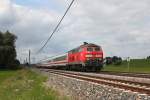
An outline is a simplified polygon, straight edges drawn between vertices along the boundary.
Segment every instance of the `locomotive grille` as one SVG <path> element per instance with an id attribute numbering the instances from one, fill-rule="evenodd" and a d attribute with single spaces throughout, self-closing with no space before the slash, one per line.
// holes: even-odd
<path id="1" fill-rule="evenodd" d="M 100 66 L 101 65 L 101 61 L 97 58 L 95 59 L 91 59 L 86 61 L 86 65 L 89 66 Z"/>

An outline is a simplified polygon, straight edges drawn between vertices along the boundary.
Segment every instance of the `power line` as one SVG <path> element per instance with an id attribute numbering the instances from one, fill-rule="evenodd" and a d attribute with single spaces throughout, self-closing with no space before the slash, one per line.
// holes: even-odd
<path id="1" fill-rule="evenodd" d="M 37 53 L 41 52 L 50 40 L 60 25 L 67 13 L 71 7 L 74 1 L 75 0 L 72 0 L 72 1 L 69 6 L 65 12 L 63 16 L 60 20 L 56 27 L 55 27 L 53 31 L 43 46 L 39 49 Z"/>

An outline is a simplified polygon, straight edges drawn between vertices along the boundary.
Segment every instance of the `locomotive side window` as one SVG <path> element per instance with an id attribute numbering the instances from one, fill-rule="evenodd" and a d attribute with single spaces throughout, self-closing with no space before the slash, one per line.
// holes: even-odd
<path id="1" fill-rule="evenodd" d="M 93 48 L 89 47 L 88 49 L 87 47 L 87 51 L 93 51 Z"/>
<path id="2" fill-rule="evenodd" d="M 82 52 L 82 48 L 81 49 L 80 47 L 79 52 Z"/>

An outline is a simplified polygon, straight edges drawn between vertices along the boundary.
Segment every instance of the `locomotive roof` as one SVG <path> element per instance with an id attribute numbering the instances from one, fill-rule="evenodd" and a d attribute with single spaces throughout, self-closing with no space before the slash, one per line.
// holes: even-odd
<path id="1" fill-rule="evenodd" d="M 101 47 L 95 44 L 89 43 L 86 44 L 80 45 L 80 46 L 69 51 L 70 52 L 77 49 L 87 47 Z"/>
<path id="2" fill-rule="evenodd" d="M 100 47 L 98 45 L 90 43 L 86 44 L 84 44 L 80 46 L 81 48 L 84 47 L 90 47 L 88 46 L 92 47 L 90 46 L 97 47 L 97 46 Z"/>

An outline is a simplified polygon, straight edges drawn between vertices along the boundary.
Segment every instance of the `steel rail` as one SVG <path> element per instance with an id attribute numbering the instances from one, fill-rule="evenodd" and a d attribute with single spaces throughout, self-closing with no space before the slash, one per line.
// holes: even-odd
<path id="1" fill-rule="evenodd" d="M 102 71 L 99 73 L 95 73 L 97 74 L 101 74 L 114 75 L 124 76 L 135 77 L 146 78 L 150 78 L 150 73 L 138 73 L 124 72 L 118 72 L 106 71 Z"/>
<path id="2" fill-rule="evenodd" d="M 135 92 L 137 92 L 145 94 L 150 95 L 150 88 L 146 88 L 149 87 L 150 85 L 150 84 L 134 83 L 135 82 L 125 81 L 125 82 L 121 80 L 108 79 L 100 77 L 87 75 L 77 74 L 64 71 L 60 71 L 59 69 L 59 71 L 53 70 L 44 70 L 47 72 L 55 74 L 62 75 L 68 77 L 74 78 L 87 81 L 100 84 L 111 86 L 118 88 L 119 88 L 132 91 Z M 130 85 L 131 84 L 135 84 L 140 86 L 138 87 L 134 85 Z M 125 84 L 122 83 L 127 83 Z M 145 86 L 144 88 L 142 87 Z"/>

